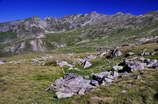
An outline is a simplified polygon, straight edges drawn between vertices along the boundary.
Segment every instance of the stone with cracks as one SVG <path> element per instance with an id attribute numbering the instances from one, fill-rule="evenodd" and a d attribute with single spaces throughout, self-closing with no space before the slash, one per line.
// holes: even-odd
<path id="1" fill-rule="evenodd" d="M 63 76 L 65 77 L 62 77 L 56 80 L 55 83 L 50 86 L 50 89 L 54 90 L 56 92 L 57 98 L 60 98 L 58 99 L 63 98 L 70 97 L 75 95 L 80 94 L 80 95 L 85 93 L 86 92 L 91 91 L 89 90 L 93 89 L 93 87 L 90 83 L 90 80 L 87 80 L 83 79 L 83 77 L 74 73 L 69 73 L 67 74 Z"/>

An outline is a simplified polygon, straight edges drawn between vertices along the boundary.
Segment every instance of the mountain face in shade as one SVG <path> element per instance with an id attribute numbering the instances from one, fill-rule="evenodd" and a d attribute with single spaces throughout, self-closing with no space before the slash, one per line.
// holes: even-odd
<path id="1" fill-rule="evenodd" d="M 40 18 L 36 16 L 21 20 L 12 21 L 3 23 L 0 23 L 0 53 L 3 54 L 5 53 L 10 54 L 18 54 L 32 52 L 43 52 L 56 48 L 60 48 L 67 47 L 73 45 L 78 45 L 78 43 L 81 43 L 86 40 L 89 39 L 93 40 L 99 37 L 99 38 L 103 38 L 109 36 L 115 32 L 120 32 L 128 30 L 136 31 L 140 30 L 144 28 L 152 28 L 147 30 L 150 31 L 157 31 L 158 29 L 157 25 L 158 23 L 158 11 L 153 11 L 137 16 L 131 14 L 127 14 L 120 12 L 117 13 L 113 15 L 100 14 L 100 13 L 93 12 L 86 14 L 78 14 L 67 16 L 60 18 L 47 17 L 43 19 L 40 19 Z M 68 34 L 66 37 L 69 40 L 64 40 L 62 36 Z M 71 40 L 72 40 L 71 43 L 67 42 Z M 58 35 L 60 37 L 57 39 Z M 73 37 L 77 35 L 77 37 Z M 141 30 L 140 33 L 142 32 Z"/>

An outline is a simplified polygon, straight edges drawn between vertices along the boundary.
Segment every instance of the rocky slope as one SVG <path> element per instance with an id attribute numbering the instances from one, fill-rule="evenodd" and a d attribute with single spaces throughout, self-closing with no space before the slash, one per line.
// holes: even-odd
<path id="1" fill-rule="evenodd" d="M 135 15 L 122 13 L 120 12 L 113 15 L 107 15 L 94 12 L 93 12 L 86 14 L 79 14 L 67 16 L 60 18 L 47 17 L 43 19 L 41 19 L 38 17 L 33 17 L 21 20 L 12 21 L 4 23 L 0 23 L 0 52 L 1 56 L 7 55 L 10 54 L 18 54 L 32 52 L 45 52 L 52 49 L 57 48 L 61 48 L 69 46 L 80 45 L 84 44 L 86 46 L 93 46 L 93 42 L 94 44 L 98 44 L 100 45 L 97 41 L 109 41 L 113 41 L 114 38 L 107 38 L 110 37 L 122 37 L 127 38 L 126 41 L 131 39 L 129 38 L 131 38 L 135 41 L 136 38 L 140 38 L 146 34 L 150 36 L 154 36 L 157 35 L 158 29 L 158 11 L 154 11 L 142 15 L 136 16 Z M 118 44 L 120 41 L 124 41 L 119 39 Z M 109 45 L 107 44 L 103 44 L 107 46 Z"/>

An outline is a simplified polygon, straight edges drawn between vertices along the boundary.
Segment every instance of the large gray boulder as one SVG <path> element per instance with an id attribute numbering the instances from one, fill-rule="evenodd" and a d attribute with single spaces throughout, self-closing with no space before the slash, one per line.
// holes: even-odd
<path id="1" fill-rule="evenodd" d="M 87 80 L 83 79 L 83 77 L 74 73 L 69 73 L 65 75 L 63 75 L 65 76 L 58 79 L 52 84 L 51 83 L 50 89 L 54 90 L 56 92 L 57 98 L 60 98 L 58 99 L 63 98 L 70 97 L 75 95 L 80 94 L 80 95 L 85 93 L 86 92 L 91 91 L 89 90 L 93 89 L 93 87 L 90 83 L 90 80 Z"/>
<path id="2" fill-rule="evenodd" d="M 139 61 L 134 59 L 134 60 L 125 59 L 123 63 L 119 64 L 123 66 L 123 70 L 122 71 L 132 72 L 133 71 L 144 69 L 146 65 L 146 63 L 143 63 Z"/>

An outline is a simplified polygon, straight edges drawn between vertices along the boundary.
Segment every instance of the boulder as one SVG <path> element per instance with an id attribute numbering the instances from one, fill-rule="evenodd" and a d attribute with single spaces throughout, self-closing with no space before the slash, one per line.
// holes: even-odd
<path id="1" fill-rule="evenodd" d="M 146 65 L 146 63 L 143 63 L 137 60 L 133 60 L 125 59 L 123 63 L 119 64 L 123 66 L 123 70 L 120 71 L 126 72 L 124 71 L 130 72 L 138 70 L 144 69 L 144 68 Z"/>
<path id="2" fill-rule="evenodd" d="M 87 68 L 88 68 L 92 66 L 91 62 L 87 61 L 85 61 L 84 64 L 84 69 Z"/>
<path id="3" fill-rule="evenodd" d="M 111 51 L 111 58 L 115 58 L 123 55 L 121 51 L 117 49 L 115 49 Z"/>
<path id="4" fill-rule="evenodd" d="M 69 97 L 79 94 L 84 94 L 84 93 L 89 91 L 94 88 L 93 87 L 90 83 L 92 81 L 83 79 L 83 77 L 74 73 L 69 73 L 65 75 L 63 76 L 65 77 L 62 77 L 56 80 L 55 83 L 51 84 L 50 89 L 54 90 L 55 91 L 56 91 L 57 98 L 60 98 L 58 99 L 63 98 Z"/>

